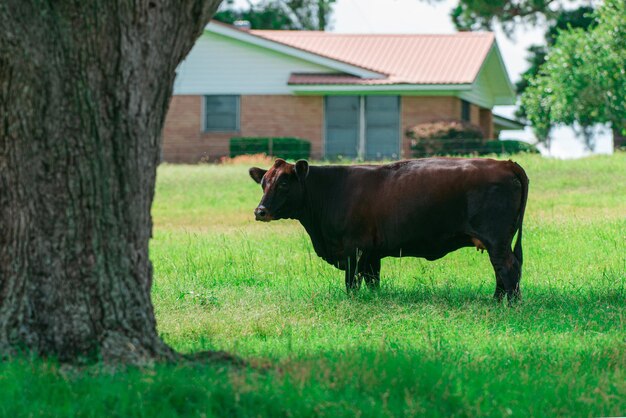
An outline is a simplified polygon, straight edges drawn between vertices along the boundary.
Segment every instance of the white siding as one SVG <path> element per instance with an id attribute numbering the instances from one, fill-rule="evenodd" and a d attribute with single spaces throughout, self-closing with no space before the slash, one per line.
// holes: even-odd
<path id="1" fill-rule="evenodd" d="M 213 94 L 291 94 L 292 91 L 287 84 L 289 76 L 292 72 L 336 72 L 328 68 L 273 51 L 248 44 L 219 35 L 205 32 L 198 40 L 188 56 L 179 66 L 174 87 L 174 94 L 190 94 L 194 95 Z"/>
<path id="2" fill-rule="evenodd" d="M 514 104 L 515 98 L 514 92 L 510 90 L 509 82 L 505 73 L 503 73 L 504 69 L 501 65 L 496 51 L 492 49 L 481 69 L 476 80 L 473 84 L 471 90 L 460 94 L 461 98 L 486 108 L 491 108 L 495 105 L 500 104 Z"/>
<path id="3" fill-rule="evenodd" d="M 492 108 L 494 104 L 494 98 L 492 92 L 491 84 L 489 81 L 488 72 L 488 68 L 484 68 L 479 74 L 471 90 L 460 94 L 461 98 L 470 102 L 477 104 L 482 107 L 488 108 Z"/>

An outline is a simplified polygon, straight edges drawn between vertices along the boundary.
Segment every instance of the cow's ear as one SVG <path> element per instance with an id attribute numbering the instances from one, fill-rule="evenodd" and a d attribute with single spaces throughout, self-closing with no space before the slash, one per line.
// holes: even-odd
<path id="1" fill-rule="evenodd" d="M 257 183 L 261 183 L 263 177 L 267 171 L 267 170 L 262 169 L 257 167 L 253 167 L 249 169 L 249 174 L 252 179 Z"/>
<path id="2" fill-rule="evenodd" d="M 309 165 L 307 161 L 305 160 L 300 160 L 295 163 L 295 169 L 297 177 L 302 181 L 305 179 L 308 174 L 309 170 Z"/>

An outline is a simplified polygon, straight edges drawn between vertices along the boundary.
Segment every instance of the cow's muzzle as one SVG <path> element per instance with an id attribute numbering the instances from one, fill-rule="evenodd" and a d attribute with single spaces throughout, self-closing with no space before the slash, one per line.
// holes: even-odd
<path id="1" fill-rule="evenodd" d="M 255 215 L 255 219 L 258 221 L 268 222 L 272 219 L 268 211 L 264 206 L 260 205 L 254 211 Z"/>

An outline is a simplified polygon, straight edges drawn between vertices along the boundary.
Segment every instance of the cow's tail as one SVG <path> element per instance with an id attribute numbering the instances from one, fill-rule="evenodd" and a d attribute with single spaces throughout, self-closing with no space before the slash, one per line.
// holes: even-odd
<path id="1" fill-rule="evenodd" d="M 522 190 L 520 209 L 516 226 L 517 232 L 517 238 L 514 247 L 513 252 L 518 262 L 521 269 L 523 262 L 522 239 L 522 226 L 524 217 L 528 194 L 529 180 L 523 168 L 517 163 L 513 162 L 513 170 L 520 182 Z"/>

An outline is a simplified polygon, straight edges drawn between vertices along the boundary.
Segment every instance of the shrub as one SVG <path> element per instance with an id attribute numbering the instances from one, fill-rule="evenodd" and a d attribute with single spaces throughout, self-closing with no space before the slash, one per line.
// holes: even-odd
<path id="1" fill-rule="evenodd" d="M 459 155 L 474 154 L 478 155 L 495 154 L 513 154 L 522 152 L 533 153 L 539 153 L 536 147 L 523 141 L 505 140 L 507 141 L 493 140 L 485 141 L 481 128 L 471 123 L 453 120 L 442 120 L 417 125 L 407 131 L 406 135 L 411 139 L 411 149 L 414 157 L 421 157 L 435 155 Z"/>
<path id="2" fill-rule="evenodd" d="M 534 153 L 538 154 L 539 150 L 533 145 L 522 141 L 512 140 L 495 140 L 484 143 L 482 149 L 478 154 L 514 154 L 523 152 L 528 153 Z"/>
<path id="3" fill-rule="evenodd" d="M 406 134 L 411 140 L 411 148 L 413 155 L 419 157 L 433 155 L 466 154 L 473 153 L 482 147 L 484 137 L 481 128 L 470 123 L 456 120 L 442 120 L 419 124 L 409 129 Z"/>
<path id="4" fill-rule="evenodd" d="M 482 139 L 484 136 L 482 130 L 479 126 L 467 122 L 456 120 L 441 120 L 432 122 L 422 123 L 410 128 L 407 132 L 407 137 L 417 140 L 440 139 Z"/>
<path id="5" fill-rule="evenodd" d="M 240 155 L 257 154 L 264 154 L 287 159 L 309 159 L 311 146 L 309 141 L 303 139 L 288 137 L 235 137 L 230 139 L 230 159 Z"/>

